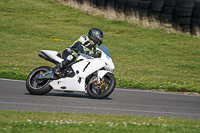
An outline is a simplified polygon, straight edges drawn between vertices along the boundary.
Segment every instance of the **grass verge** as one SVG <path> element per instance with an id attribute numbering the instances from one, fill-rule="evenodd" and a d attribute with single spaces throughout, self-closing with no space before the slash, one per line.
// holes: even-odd
<path id="1" fill-rule="evenodd" d="M 62 113 L 36 112 L 14 111 L 10 111 L 0 110 L 0 132 L 27 132 L 25 133 L 32 132 L 30 133 L 39 132 L 80 132 L 78 133 L 87 132 L 98 132 L 105 133 L 112 132 L 146 132 L 150 133 L 152 132 L 167 133 L 165 132 L 176 133 L 178 132 L 183 133 L 196 133 L 200 132 L 200 127 L 199 129 L 200 124 L 199 120 L 187 120 L 179 118 L 172 118 L 150 117 L 145 117 L 125 116 L 99 115 L 95 114 L 89 115 L 90 114 Z"/>
<path id="2" fill-rule="evenodd" d="M 117 87 L 151 89 L 166 89 L 170 91 L 181 91 L 200 92 L 199 72 L 200 62 L 200 52 L 199 38 L 194 37 L 182 34 L 173 33 L 166 33 L 159 29 L 153 29 L 141 28 L 140 26 L 131 24 L 123 20 L 106 20 L 103 15 L 94 16 L 86 12 L 48 0 L 2 0 L 0 3 L 0 52 L 0 78 L 23 79 L 24 81 L 32 69 L 42 65 L 54 66 L 54 65 L 38 57 L 37 54 L 43 49 L 54 50 L 61 52 L 67 47 L 71 46 L 75 40 L 82 35 L 87 34 L 89 28 L 97 27 L 103 30 L 105 36 L 104 43 L 108 48 L 117 70 L 114 73 L 117 80 Z"/>

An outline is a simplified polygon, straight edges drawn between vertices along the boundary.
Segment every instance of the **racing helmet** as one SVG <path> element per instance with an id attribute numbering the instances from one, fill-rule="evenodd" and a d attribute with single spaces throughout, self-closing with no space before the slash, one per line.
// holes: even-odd
<path id="1" fill-rule="evenodd" d="M 96 28 L 91 28 L 93 29 L 89 29 L 88 36 L 89 39 L 94 41 L 94 43 L 99 45 L 100 46 L 103 42 L 104 35 L 102 31 L 100 29 Z"/>

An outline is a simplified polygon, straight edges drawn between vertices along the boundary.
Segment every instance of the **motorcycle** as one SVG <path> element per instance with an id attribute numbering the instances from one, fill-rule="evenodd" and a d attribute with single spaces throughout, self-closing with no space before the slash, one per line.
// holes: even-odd
<path id="1" fill-rule="evenodd" d="M 29 92 L 34 95 L 43 95 L 49 92 L 53 89 L 57 91 L 72 92 L 83 92 L 88 94 L 92 98 L 98 99 L 102 99 L 107 97 L 115 90 L 116 81 L 113 73 L 115 69 L 115 67 L 110 55 L 106 47 L 107 46 L 101 46 L 96 48 L 99 54 L 100 52 L 100 57 L 97 58 L 91 57 L 83 53 L 79 53 L 79 55 L 76 61 L 66 66 L 62 71 L 61 78 L 57 77 L 52 71 L 52 68 L 48 66 L 41 66 L 35 69 L 31 72 L 27 78 L 26 83 L 26 87 Z M 59 52 L 55 51 L 46 50 L 42 50 L 38 55 L 42 58 L 53 63 L 57 65 L 63 61 Z"/>

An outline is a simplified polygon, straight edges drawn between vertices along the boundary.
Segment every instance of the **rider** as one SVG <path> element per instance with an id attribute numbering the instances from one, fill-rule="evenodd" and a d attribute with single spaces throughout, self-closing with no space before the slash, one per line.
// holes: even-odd
<path id="1" fill-rule="evenodd" d="M 62 54 L 62 58 L 65 60 L 63 61 L 51 70 L 59 77 L 61 77 L 61 72 L 65 67 L 66 66 L 71 63 L 75 61 L 78 57 L 78 52 L 84 53 L 90 56 L 95 57 L 99 57 L 99 53 L 97 53 L 96 49 L 96 45 L 97 43 L 99 47 L 102 44 L 104 36 L 103 32 L 100 29 L 96 28 L 91 28 L 93 29 L 89 29 L 88 36 L 88 37 L 84 35 L 82 36 L 74 42 L 74 44 L 68 48 L 65 49 Z"/>

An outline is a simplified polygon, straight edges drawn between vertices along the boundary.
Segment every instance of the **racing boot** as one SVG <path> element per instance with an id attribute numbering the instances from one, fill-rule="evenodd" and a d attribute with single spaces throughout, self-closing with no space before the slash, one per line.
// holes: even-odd
<path id="1" fill-rule="evenodd" d="M 63 77 L 62 76 L 61 73 L 62 69 L 61 68 L 61 64 L 58 64 L 58 65 L 53 68 L 52 67 L 52 72 L 59 78 Z"/>

